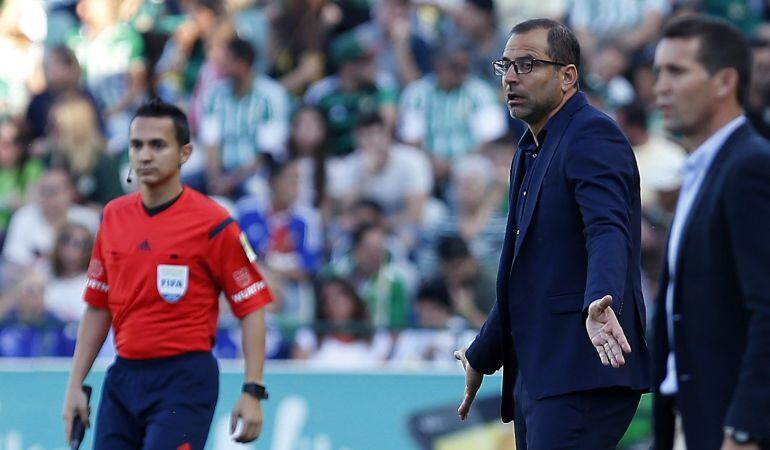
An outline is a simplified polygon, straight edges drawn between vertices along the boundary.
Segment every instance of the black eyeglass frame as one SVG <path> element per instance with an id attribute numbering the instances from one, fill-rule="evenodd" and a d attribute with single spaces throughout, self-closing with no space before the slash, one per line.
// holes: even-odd
<path id="1" fill-rule="evenodd" d="M 564 67 L 568 66 L 568 64 L 558 62 L 527 57 L 522 57 L 512 60 L 503 59 L 492 62 L 493 70 L 496 76 L 505 76 L 512 65 L 514 68 L 514 72 L 518 75 L 531 73 L 536 63 L 546 64 Z M 519 69 L 519 64 L 529 62 L 529 70 L 525 71 Z"/>

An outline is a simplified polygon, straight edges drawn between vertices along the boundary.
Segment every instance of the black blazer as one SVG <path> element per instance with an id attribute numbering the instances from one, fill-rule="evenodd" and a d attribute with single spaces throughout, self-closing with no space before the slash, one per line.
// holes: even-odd
<path id="1" fill-rule="evenodd" d="M 545 125 L 546 134 L 536 161 L 531 165 L 532 177 L 522 216 L 517 224 L 513 217 L 517 198 L 512 199 L 497 280 L 497 301 L 479 334 L 466 353 L 471 367 L 489 375 L 504 366 L 502 417 L 505 422 L 513 419 L 513 386 L 519 373 L 534 399 L 603 387 L 624 386 L 640 390 L 649 389 L 649 354 L 644 340 L 645 310 L 641 292 L 640 271 L 640 205 L 638 172 L 631 147 L 618 127 L 609 117 L 589 105 L 584 94 L 578 93 Z M 584 316 L 590 303 L 607 294 L 613 295 L 613 306 L 632 348 L 625 365 L 618 369 L 603 366 L 587 335 Z M 519 151 L 514 158 L 510 184 L 516 187 L 521 176 L 523 152 Z M 524 198 L 524 193 L 513 190 L 511 194 Z"/>
<path id="2" fill-rule="evenodd" d="M 674 340 L 679 390 L 674 402 L 681 414 L 688 449 L 708 450 L 721 448 L 724 426 L 732 426 L 758 437 L 770 439 L 770 144 L 759 136 L 749 124 L 743 124 L 733 132 L 715 157 L 683 227 L 677 261 L 673 313 Z M 671 401 L 659 395 L 659 387 L 666 374 L 669 344 L 665 306 L 669 269 L 666 257 L 654 317 L 654 398 L 655 450 L 671 449 L 674 429 Z"/>

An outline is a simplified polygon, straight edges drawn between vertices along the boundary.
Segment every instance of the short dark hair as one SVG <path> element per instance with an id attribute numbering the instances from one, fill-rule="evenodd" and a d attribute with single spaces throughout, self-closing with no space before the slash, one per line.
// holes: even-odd
<path id="1" fill-rule="evenodd" d="M 514 26 L 509 35 L 528 33 L 527 32 L 538 29 L 544 29 L 548 31 L 548 48 L 546 53 L 553 61 L 568 65 L 573 63 L 579 70 L 581 54 L 579 43 L 574 33 L 565 25 L 552 19 L 539 18 L 525 21 Z"/>
<path id="2" fill-rule="evenodd" d="M 451 299 L 446 281 L 440 278 L 436 278 L 423 282 L 419 287 L 415 300 L 418 304 L 424 302 L 433 303 L 440 306 L 451 313 L 453 309 Z"/>
<path id="3" fill-rule="evenodd" d="M 751 51 L 747 40 L 740 31 L 726 21 L 712 17 L 698 14 L 674 19 L 665 26 L 661 35 L 662 39 L 678 39 L 699 38 L 699 46 L 696 58 L 711 75 L 723 69 L 732 68 L 738 73 L 737 99 L 742 106 L 747 100 L 750 82 L 752 63 Z"/>
<path id="4" fill-rule="evenodd" d="M 253 65 L 256 59 L 256 52 L 253 46 L 247 41 L 238 37 L 233 37 L 228 41 L 227 46 L 229 53 L 236 59 L 245 63 L 249 66 Z"/>
<path id="5" fill-rule="evenodd" d="M 158 98 L 154 98 L 141 105 L 134 115 L 131 121 L 132 123 L 138 117 L 165 118 L 170 118 L 174 124 L 175 136 L 179 145 L 182 146 L 190 143 L 190 134 L 189 125 L 185 113 L 175 105 L 165 102 Z"/>
<path id="6" fill-rule="evenodd" d="M 354 128 L 357 129 L 377 125 L 384 126 L 385 124 L 384 120 L 380 114 L 376 111 L 374 111 L 360 116 Z"/>
<path id="7" fill-rule="evenodd" d="M 447 235 L 439 238 L 436 244 L 436 249 L 441 262 L 446 262 L 471 256 L 470 250 L 465 240 L 461 237 L 457 235 Z"/>

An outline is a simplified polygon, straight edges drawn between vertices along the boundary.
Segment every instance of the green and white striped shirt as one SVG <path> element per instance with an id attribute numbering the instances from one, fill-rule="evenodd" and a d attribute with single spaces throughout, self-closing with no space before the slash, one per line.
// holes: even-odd
<path id="1" fill-rule="evenodd" d="M 498 138 L 506 132 L 506 122 L 505 111 L 491 87 L 481 79 L 471 76 L 461 86 L 449 92 L 439 89 L 435 75 L 429 75 L 408 85 L 402 95 L 398 130 L 400 138 L 409 143 L 421 142 L 423 148 L 432 154 L 447 160 L 451 160 L 471 152 L 480 144 Z"/>
<path id="2" fill-rule="evenodd" d="M 251 90 L 240 98 L 236 96 L 231 82 L 226 81 L 213 89 L 204 101 L 204 110 L 202 124 L 200 131 L 200 140 L 205 145 L 219 147 L 223 171 L 231 171 L 241 166 L 253 163 L 260 154 L 269 153 L 279 156 L 284 150 L 289 131 L 290 109 L 290 102 L 288 94 L 284 87 L 274 80 L 264 75 L 258 75 L 254 78 Z"/>

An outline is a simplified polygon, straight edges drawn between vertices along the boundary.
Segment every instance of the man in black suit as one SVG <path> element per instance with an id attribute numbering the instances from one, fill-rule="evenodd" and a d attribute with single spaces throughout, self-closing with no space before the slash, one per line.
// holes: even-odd
<path id="1" fill-rule="evenodd" d="M 599 450 L 614 449 L 634 416 L 641 393 L 650 387 L 649 354 L 644 340 L 645 310 L 641 292 L 640 261 L 640 198 L 639 175 L 631 147 L 614 121 L 590 105 L 578 86 L 580 48 L 574 34 L 565 26 L 548 19 L 534 19 L 515 25 L 500 59 L 492 64 L 506 92 L 510 114 L 529 125 L 513 161 L 511 173 L 510 208 L 497 279 L 497 300 L 476 339 L 466 351 L 456 352 L 466 370 L 466 390 L 458 414 L 465 419 L 484 375 L 503 368 L 502 420 L 514 422 L 517 450 L 546 450 L 560 448 Z"/>
<path id="2" fill-rule="evenodd" d="M 657 105 L 662 111 L 666 130 L 680 139 L 690 154 L 684 168 L 682 188 L 670 234 L 654 319 L 655 450 L 672 449 L 676 415 L 680 416 L 688 450 L 770 449 L 770 238 L 770 144 L 759 136 L 746 120 L 743 107 L 748 91 L 751 66 L 750 48 L 738 30 L 724 22 L 703 16 L 692 16 L 675 20 L 665 27 L 655 55 Z"/>

